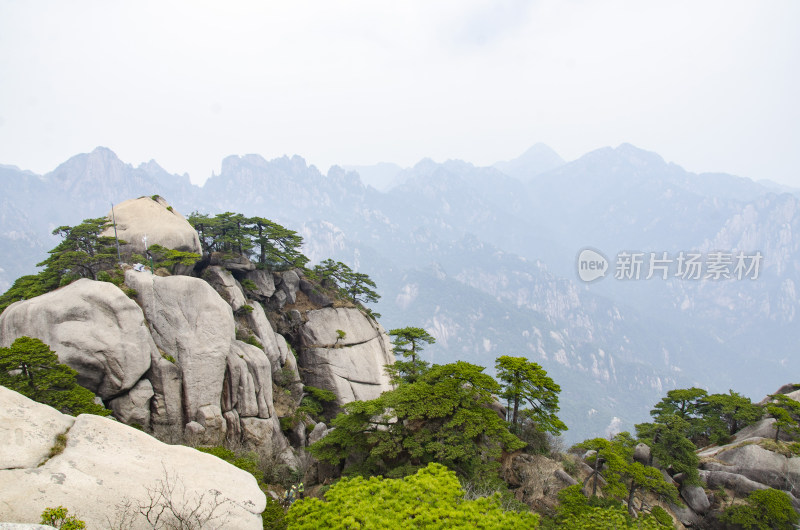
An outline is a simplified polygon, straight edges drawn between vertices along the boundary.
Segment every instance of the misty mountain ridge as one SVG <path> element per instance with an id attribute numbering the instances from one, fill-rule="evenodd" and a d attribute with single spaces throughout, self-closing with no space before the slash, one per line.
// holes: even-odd
<path id="1" fill-rule="evenodd" d="M 415 324 L 431 330 L 439 342 L 428 350 L 437 363 L 464 359 L 490 368 L 498 355 L 525 355 L 544 366 L 562 386 L 562 408 L 571 440 L 601 433 L 617 417 L 625 428 L 647 416 L 646 404 L 656 402 L 669 387 L 695 385 L 722 391 L 735 387 L 758 398 L 784 382 L 786 370 L 798 368 L 793 356 L 798 305 L 798 197 L 743 178 L 717 173 L 692 174 L 652 153 L 626 144 L 595 150 L 569 163 L 539 144 L 514 160 L 484 168 L 453 159 L 440 164 L 426 158 L 410 168 L 386 167 L 395 184 L 383 191 L 365 183 L 358 173 L 335 165 L 325 175 L 298 155 L 267 160 L 258 155 L 226 156 L 220 172 L 198 188 L 185 176 L 170 175 L 153 161 L 134 168 L 104 148 L 74 157 L 43 177 L 5 166 L 1 168 L 0 248 L 4 249 L 0 286 L 4 291 L 17 276 L 32 272 L 56 241 L 48 233 L 57 226 L 105 214 L 113 202 L 144 195 L 162 194 L 180 211 L 213 213 L 231 211 L 270 218 L 304 235 L 304 251 L 314 262 L 331 256 L 371 275 L 383 297 L 376 306 L 387 329 Z M 753 282 L 619 281 L 610 276 L 587 286 L 575 274 L 576 251 L 586 246 L 598 247 L 612 260 L 620 250 L 665 251 L 726 249 L 761 250 L 766 255 L 761 280 Z"/>

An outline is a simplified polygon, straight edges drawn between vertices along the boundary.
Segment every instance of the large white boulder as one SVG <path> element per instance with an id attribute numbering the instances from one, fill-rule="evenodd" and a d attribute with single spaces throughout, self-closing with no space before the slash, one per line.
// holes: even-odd
<path id="1" fill-rule="evenodd" d="M 0 386 L 0 419 L 0 469 L 15 469 L 34 468 L 44 460 L 55 443 L 56 437 L 70 428 L 74 422 L 74 418 L 63 414 L 52 408 L 42 405 L 4 387 Z"/>
<path id="2" fill-rule="evenodd" d="M 150 325 L 150 330 L 156 345 L 164 352 L 175 359 L 181 372 L 186 422 L 196 421 L 206 428 L 205 439 L 210 443 L 221 441 L 225 426 L 220 405 L 227 358 L 232 343 L 235 339 L 235 326 L 231 308 L 208 283 L 200 279 L 183 276 L 158 277 L 148 273 L 128 270 L 125 277 L 126 284 L 137 290 L 137 298 Z"/>
<path id="3" fill-rule="evenodd" d="M 780 454 L 768 450 L 755 443 L 746 443 L 742 444 L 732 444 L 722 447 L 710 458 L 701 463 L 702 468 L 711 471 L 722 471 L 743 476 L 751 480 L 774 488 L 781 489 L 785 487 L 787 483 L 798 483 L 800 479 L 800 457 L 794 457 L 788 458 Z M 713 455 L 705 453 L 700 453 L 701 457 L 707 458 Z"/>
<path id="4" fill-rule="evenodd" d="M 44 508 L 62 505 L 87 523 L 87 528 L 108 528 L 126 502 L 130 502 L 129 515 L 134 516 L 140 504 L 149 505 L 153 493 L 172 487 L 171 499 L 176 509 L 185 511 L 200 506 L 205 512 L 217 505 L 214 515 L 219 515 L 206 528 L 260 529 L 262 525 L 260 514 L 265 507 L 265 498 L 253 476 L 217 458 L 188 447 L 167 445 L 140 431 L 109 419 L 91 415 L 81 415 L 74 419 L 67 417 L 61 420 L 67 439 L 65 450 L 37 467 L 37 463 L 47 458 L 52 443 L 32 443 L 26 446 L 29 456 L 26 462 L 17 461 L 12 469 L 0 469 L 0 520 L 31 523 L 38 522 Z M 28 432 L 36 431 L 36 425 L 46 425 L 60 414 L 52 408 L 31 401 L 0 386 L 0 425 L 12 425 L 19 410 L 24 409 L 30 425 Z M 40 436 L 23 434 L 27 440 L 48 439 L 55 430 L 46 428 Z M 137 529 L 151 528 L 139 515 L 130 528 Z M 4 438 L 0 440 L 0 454 L 9 454 L 9 440 Z M 10 445 L 16 448 L 13 436 Z"/>
<path id="5" fill-rule="evenodd" d="M 173 210 L 163 198 L 142 197 L 137 199 L 132 199 L 114 206 L 114 213 L 116 220 L 117 234 L 120 240 L 124 240 L 128 249 L 143 255 L 146 249 L 142 238 L 147 235 L 147 246 L 157 244 L 166 248 L 202 254 L 202 247 L 197 233 L 181 214 Z M 114 235 L 113 227 L 102 234 L 110 237 Z M 112 212 L 109 212 L 107 217 L 112 220 Z"/>
<path id="6" fill-rule="evenodd" d="M 13 303 L 0 316 L 0 346 L 8 347 L 17 337 L 26 336 L 37 338 L 48 344 L 62 362 L 78 372 L 77 382 L 105 399 L 113 398 L 132 388 L 150 367 L 151 357 L 156 351 L 139 306 L 112 283 L 81 279 L 67 286 L 29 300 Z"/>
<path id="7" fill-rule="evenodd" d="M 389 341 L 382 327 L 354 308 L 324 308 L 306 312 L 307 321 L 301 329 L 302 348 L 299 359 L 301 367 L 305 370 L 306 384 L 332 391 L 337 397 L 336 403 L 340 406 L 355 400 L 369 400 L 392 388 L 384 366 L 394 363 L 394 357 L 389 346 Z M 339 331 L 345 332 L 345 337 L 340 337 Z"/>
<path id="8" fill-rule="evenodd" d="M 239 284 L 230 272 L 225 268 L 218 266 L 209 266 L 203 273 L 203 279 L 207 281 L 231 307 L 235 312 L 246 304 L 246 299 Z"/>

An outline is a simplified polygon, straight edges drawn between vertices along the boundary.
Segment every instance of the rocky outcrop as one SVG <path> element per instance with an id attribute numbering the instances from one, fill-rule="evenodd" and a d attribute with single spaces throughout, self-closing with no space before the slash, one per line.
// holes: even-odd
<path id="1" fill-rule="evenodd" d="M 354 308 L 325 308 L 306 312 L 307 320 L 300 329 L 302 348 L 299 355 L 299 364 L 304 369 L 307 384 L 334 392 L 339 406 L 355 400 L 368 400 L 376 398 L 383 392 L 391 389 L 390 381 L 385 372 L 385 366 L 394 362 L 388 337 L 382 327 Z M 339 336 L 341 331 L 345 333 L 343 337 Z"/>
<path id="2" fill-rule="evenodd" d="M 205 439 L 210 443 L 219 443 L 224 437 L 225 426 L 220 405 L 227 358 L 235 337 L 235 328 L 231 308 L 208 283 L 200 279 L 182 276 L 159 277 L 143 272 L 128 270 L 125 277 L 126 284 L 137 290 L 137 299 L 149 323 L 153 339 L 160 350 L 174 359 L 181 372 L 183 403 L 187 422 L 195 421 L 205 428 Z"/>
<path id="3" fill-rule="evenodd" d="M 246 304 L 246 300 L 239 284 L 230 272 L 226 269 L 219 266 L 209 266 L 203 273 L 203 279 L 209 283 L 217 292 L 231 307 L 235 311 L 239 310 Z"/>
<path id="4" fill-rule="evenodd" d="M 150 492 L 166 492 L 176 510 L 186 511 L 198 507 L 206 511 L 217 505 L 214 522 L 218 527 L 256 530 L 262 528 L 260 513 L 265 509 L 265 498 L 253 476 L 217 458 L 187 447 L 167 445 L 142 432 L 109 419 L 91 415 L 82 415 L 74 418 L 63 415 L 51 408 L 35 402 L 0 386 L 0 426 L 15 426 L 11 436 L 0 439 L 0 521 L 38 522 L 43 508 L 63 505 L 86 522 L 88 528 L 108 528 L 125 509 L 124 503 L 129 501 L 128 516 L 136 515 L 136 506 L 151 503 Z M 66 434 L 66 445 L 61 453 L 48 458 L 57 434 Z M 151 528 L 141 519 L 137 519 L 131 528 Z M 13 456 L 17 452 L 25 452 L 24 456 Z M 172 488 L 171 494 L 165 491 L 165 486 Z"/>
<path id="5" fill-rule="evenodd" d="M 245 273 L 242 280 L 249 280 L 256 288 L 247 291 L 248 295 L 262 302 L 266 302 L 275 293 L 275 285 L 273 277 L 270 272 L 262 270 L 253 270 Z"/>
<path id="6" fill-rule="evenodd" d="M 131 389 L 148 370 L 156 350 L 144 321 L 141 309 L 118 288 L 110 283 L 81 279 L 69 285 L 38 297 L 12 304 L 0 316 L 0 346 L 8 347 L 17 337 L 28 336 L 43 340 L 58 356 L 60 361 L 78 371 L 78 382 L 105 399 L 111 399 Z"/>
<path id="7" fill-rule="evenodd" d="M 759 483 L 778 489 L 785 489 L 788 484 L 800 484 L 800 457 L 788 458 L 780 454 L 768 450 L 754 443 L 740 445 L 724 446 L 720 451 L 716 453 L 713 460 L 706 461 L 701 464 L 702 468 L 711 471 L 723 471 L 740 475 Z"/>
<path id="8" fill-rule="evenodd" d="M 696 485 L 684 484 L 680 490 L 680 494 L 688 506 L 697 514 L 706 514 L 710 508 L 711 504 L 708 499 L 702 486 Z"/>
<path id="9" fill-rule="evenodd" d="M 181 214 L 173 210 L 163 198 L 156 196 L 128 200 L 114 207 L 118 239 L 127 242 L 124 246 L 128 251 L 144 254 L 146 248 L 142 237 L 147 236 L 147 247 L 157 244 L 166 248 L 195 253 L 202 254 L 202 248 L 197 233 Z M 114 236 L 114 229 L 110 227 L 103 235 Z M 109 212 L 107 217 L 112 220 L 112 212 Z"/>

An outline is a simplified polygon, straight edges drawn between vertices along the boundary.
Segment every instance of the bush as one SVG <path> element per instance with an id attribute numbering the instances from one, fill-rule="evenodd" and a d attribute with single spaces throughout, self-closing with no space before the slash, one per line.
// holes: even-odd
<path id="1" fill-rule="evenodd" d="M 482 498 L 474 500 L 464 500 L 464 494 L 454 473 L 440 464 L 432 463 L 415 474 L 401 479 L 384 479 L 379 477 L 343 479 L 325 493 L 326 502 L 311 498 L 295 502 L 287 514 L 289 526 L 298 529 L 337 528 L 399 528 L 412 526 L 422 528 L 538 528 L 539 515 L 534 514 L 503 511 L 496 496 Z"/>
<path id="2" fill-rule="evenodd" d="M 246 290 L 251 291 L 256 291 L 258 290 L 258 286 L 252 280 L 248 279 L 243 279 L 240 283 L 242 287 Z"/>
<path id="3" fill-rule="evenodd" d="M 48 525 L 61 530 L 78 530 L 86 528 L 85 522 L 79 519 L 74 515 L 68 515 L 68 509 L 61 506 L 54 508 L 47 508 L 42 512 L 40 524 L 44 525 Z"/>
<path id="4" fill-rule="evenodd" d="M 729 525 L 734 525 L 746 529 L 766 530 L 771 529 L 792 529 L 800 518 L 793 508 L 789 495 L 779 490 L 771 488 L 764 490 L 758 490 L 751 493 L 745 501 L 746 504 L 729 507 L 720 518 L 720 521 Z"/>
<path id="5" fill-rule="evenodd" d="M 33 400 L 53 407 L 65 414 L 76 415 L 86 413 L 107 416 L 112 412 L 94 402 L 95 394 L 76 383 L 77 371 L 59 362 L 57 355 L 41 340 L 24 336 L 15 340 L 9 348 L 0 348 L 0 384 Z"/>

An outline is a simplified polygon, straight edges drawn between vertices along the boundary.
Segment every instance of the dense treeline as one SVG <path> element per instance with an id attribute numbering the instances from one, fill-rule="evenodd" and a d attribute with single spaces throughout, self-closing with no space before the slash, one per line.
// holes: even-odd
<path id="1" fill-rule="evenodd" d="M 246 217 L 242 214 L 227 212 L 213 216 L 194 212 L 186 218 L 198 233 L 204 252 L 228 252 L 246 256 L 264 268 L 275 269 L 303 267 L 308 263 L 308 258 L 299 251 L 304 239 L 297 233 L 263 217 Z"/>

